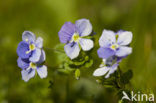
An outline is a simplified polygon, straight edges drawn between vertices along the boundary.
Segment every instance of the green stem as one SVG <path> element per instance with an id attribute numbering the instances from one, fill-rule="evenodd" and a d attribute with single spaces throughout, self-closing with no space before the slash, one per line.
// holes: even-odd
<path id="1" fill-rule="evenodd" d="M 55 49 L 56 48 L 50 48 L 44 47 L 44 49 L 50 50 L 61 53 L 66 53 L 64 51 Z"/>

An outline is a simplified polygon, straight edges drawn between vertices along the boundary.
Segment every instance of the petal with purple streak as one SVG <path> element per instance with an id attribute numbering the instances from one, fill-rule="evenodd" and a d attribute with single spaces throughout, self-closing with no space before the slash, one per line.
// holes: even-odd
<path id="1" fill-rule="evenodd" d="M 89 20 L 87 19 L 79 19 L 81 20 L 77 20 L 76 23 L 75 22 L 77 32 L 81 35 L 79 36 L 87 36 L 91 34 L 92 30 L 92 26 Z"/>
<path id="2" fill-rule="evenodd" d="M 30 61 L 35 63 L 39 61 L 41 54 L 41 49 L 37 48 L 33 51 L 32 50 L 32 55 L 29 59 Z"/>
<path id="3" fill-rule="evenodd" d="M 29 51 L 29 43 L 25 42 L 26 41 L 21 41 L 18 46 L 17 48 L 17 52 L 18 56 L 25 59 L 30 57 L 31 53 L 26 54 L 28 53 L 25 52 Z"/>
<path id="4" fill-rule="evenodd" d="M 35 38 L 36 38 L 34 34 L 32 32 L 28 31 L 24 31 L 22 35 L 22 40 L 28 42 L 35 42 Z"/>
<path id="5" fill-rule="evenodd" d="M 75 24 L 74 24 L 70 22 L 66 22 L 62 27 L 58 34 L 59 34 L 59 38 L 62 44 L 63 43 L 67 43 L 71 40 L 72 36 L 75 32 Z"/>
<path id="6" fill-rule="evenodd" d="M 78 57 L 80 50 L 78 43 L 71 42 L 73 43 L 66 44 L 64 47 L 64 49 L 68 57 L 70 57 L 72 59 L 76 58 L 77 57 Z"/>
<path id="7" fill-rule="evenodd" d="M 93 48 L 94 44 L 92 40 L 88 39 L 81 38 L 79 41 L 79 42 L 81 46 L 84 51 L 87 51 Z"/>
<path id="8" fill-rule="evenodd" d="M 120 45 L 129 45 L 127 44 L 131 43 L 132 39 L 132 32 L 124 31 L 125 32 L 120 32 L 119 36 L 118 37 L 117 43 Z"/>
<path id="9" fill-rule="evenodd" d="M 33 78 L 35 75 L 35 69 L 29 69 L 27 70 L 23 70 L 21 71 L 22 77 L 22 78 L 25 82 L 29 81 L 29 79 Z"/>
<path id="10" fill-rule="evenodd" d="M 111 45 L 111 44 L 116 42 L 115 33 L 113 31 L 107 30 L 103 30 L 102 36 L 100 37 L 99 42 L 100 46 L 103 47 L 107 47 Z"/>
<path id="11" fill-rule="evenodd" d="M 43 46 L 43 38 L 42 37 L 38 37 L 35 44 L 37 46 L 35 47 L 42 48 Z"/>
<path id="12" fill-rule="evenodd" d="M 37 67 L 37 71 L 39 76 L 41 77 L 39 78 L 46 78 L 47 76 L 47 68 L 44 64 L 43 66 Z"/>
<path id="13" fill-rule="evenodd" d="M 105 59 L 106 59 L 114 55 L 115 53 L 115 51 L 109 48 L 105 48 L 101 47 L 102 48 L 99 48 L 97 52 L 99 57 Z"/>
<path id="14" fill-rule="evenodd" d="M 39 61 L 38 60 L 37 64 L 40 64 L 44 62 L 46 58 L 45 51 L 43 50 L 41 50 L 41 55 Z"/>
<path id="15" fill-rule="evenodd" d="M 119 57 L 123 57 L 128 55 L 132 53 L 132 48 L 131 47 L 121 46 L 116 50 L 116 51 L 115 55 Z"/>
<path id="16" fill-rule="evenodd" d="M 19 57 L 17 61 L 18 67 L 22 68 L 20 69 L 25 69 L 29 67 L 29 60 L 27 59 L 22 59 Z"/>

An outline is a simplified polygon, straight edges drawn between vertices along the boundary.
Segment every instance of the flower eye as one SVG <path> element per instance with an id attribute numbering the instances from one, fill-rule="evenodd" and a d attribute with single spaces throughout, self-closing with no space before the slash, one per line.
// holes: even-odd
<path id="1" fill-rule="evenodd" d="M 72 38 L 73 41 L 75 42 L 79 41 L 79 37 L 80 38 L 78 33 L 74 33 L 73 37 Z"/>
<path id="2" fill-rule="evenodd" d="M 36 64 L 31 62 L 30 63 L 30 68 L 35 69 L 36 69 Z"/>
<path id="3" fill-rule="evenodd" d="M 30 50 L 34 50 L 35 49 L 35 45 L 34 44 L 30 44 L 29 47 Z"/>

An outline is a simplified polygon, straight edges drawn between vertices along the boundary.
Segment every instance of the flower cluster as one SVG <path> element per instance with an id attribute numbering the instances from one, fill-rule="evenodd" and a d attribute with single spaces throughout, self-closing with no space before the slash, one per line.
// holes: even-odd
<path id="1" fill-rule="evenodd" d="M 122 59 L 126 57 L 130 54 L 132 53 L 132 48 L 128 46 L 131 43 L 132 39 L 132 32 L 126 31 L 121 30 L 115 33 L 115 32 L 108 30 L 103 30 L 103 32 L 99 40 L 99 43 L 100 47 L 97 51 L 98 55 L 102 60 L 102 62 L 98 69 L 95 70 L 93 74 L 95 76 L 105 76 L 105 78 L 109 78 L 111 74 L 115 72 L 117 69 Z M 81 47 L 83 51 L 88 51 L 92 49 L 94 45 L 94 44 L 93 40 L 89 39 L 92 32 L 92 26 L 89 20 L 85 19 L 79 19 L 81 20 L 77 20 L 74 24 L 70 22 L 66 22 L 58 33 L 59 37 L 61 43 L 65 44 L 64 48 L 65 52 L 70 59 L 68 60 L 71 60 L 69 64 L 73 65 L 74 63 L 76 67 L 80 67 L 81 64 L 85 64 L 86 66 L 88 65 L 84 63 L 87 61 L 88 63 L 88 56 L 84 57 L 83 55 L 80 62 L 78 61 L 74 62 L 75 58 L 80 57 L 79 54 L 83 53 L 85 52 L 80 53 L 81 49 Z M 32 32 L 28 31 L 24 31 L 22 35 L 22 40 L 19 44 L 17 49 L 17 53 L 19 57 L 17 61 L 18 62 L 18 66 L 22 69 L 21 73 L 22 75 L 22 79 L 27 82 L 30 79 L 35 76 L 35 72 L 36 74 L 37 72 L 40 77 L 41 78 L 45 78 L 47 75 L 47 67 L 41 64 L 45 61 L 45 53 L 43 49 L 42 50 L 43 44 L 43 39 L 40 37 L 36 38 L 34 34 Z M 80 73 L 79 69 L 77 69 L 76 76 L 77 78 L 80 74 Z M 93 63 L 89 62 L 89 65 Z"/>
<path id="2" fill-rule="evenodd" d="M 32 32 L 28 31 L 24 31 L 22 35 L 22 40 L 24 40 L 20 42 L 17 48 L 17 53 L 19 57 L 17 61 L 18 65 L 22 70 L 21 72 L 22 76 L 22 79 L 26 82 L 30 79 L 34 77 L 36 72 L 37 70 L 37 72 L 40 77 L 41 78 L 45 78 L 47 75 L 47 67 L 45 65 L 41 65 L 45 60 L 45 53 L 43 49 L 42 50 L 43 44 L 43 39 L 40 37 L 37 38 L 37 40 L 35 36 Z"/>
<path id="3" fill-rule="evenodd" d="M 104 30 L 101 37 L 100 36 L 99 43 L 100 47 L 97 52 L 100 59 L 101 57 L 103 60 L 102 65 L 101 63 L 100 68 L 96 69 L 93 74 L 95 76 L 101 76 L 105 75 L 105 78 L 108 78 L 110 75 L 111 74 L 115 72 L 116 71 L 119 64 L 120 61 L 121 63 L 121 60 L 127 56 L 132 53 L 132 48 L 128 46 L 131 43 L 132 39 L 132 33 L 128 31 L 123 31 L 121 30 L 116 33 L 112 31 L 108 30 Z"/>
<path id="4" fill-rule="evenodd" d="M 81 47 L 83 49 L 81 50 L 88 51 L 93 48 L 94 44 L 92 40 L 86 38 L 86 36 L 89 36 L 91 34 L 92 30 L 92 26 L 89 20 L 85 19 L 79 19 L 81 20 L 77 20 L 75 24 L 74 24 L 70 22 L 66 22 L 62 27 L 58 34 L 59 34 L 59 38 L 61 42 L 61 43 L 65 43 L 64 49 L 66 53 L 69 58 L 73 59 L 77 57 L 78 57 Z"/>

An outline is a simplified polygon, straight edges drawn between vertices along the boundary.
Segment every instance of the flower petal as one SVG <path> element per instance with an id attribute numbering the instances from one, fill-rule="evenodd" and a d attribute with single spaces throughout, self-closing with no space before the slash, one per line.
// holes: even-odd
<path id="1" fill-rule="evenodd" d="M 109 68 L 105 66 L 106 67 L 103 67 L 99 68 L 94 71 L 93 76 L 102 76 L 106 74 L 110 69 L 111 68 Z"/>
<path id="2" fill-rule="evenodd" d="M 35 44 L 36 44 L 36 47 L 41 48 L 43 47 L 43 38 L 39 37 L 38 37 Z"/>
<path id="3" fill-rule="evenodd" d="M 43 65 L 43 66 L 37 68 L 38 76 L 39 74 L 40 78 L 46 78 L 47 76 L 47 66 Z"/>
<path id="4" fill-rule="evenodd" d="M 99 48 L 97 52 L 99 57 L 105 59 L 106 59 L 114 55 L 115 53 L 115 51 L 109 48 L 105 48 L 101 47 L 102 48 Z"/>
<path id="5" fill-rule="evenodd" d="M 41 54 L 41 49 L 37 48 L 32 52 L 32 55 L 29 59 L 30 61 L 35 63 L 39 61 Z"/>
<path id="6" fill-rule="evenodd" d="M 79 41 L 79 42 L 81 46 L 84 51 L 87 51 L 93 48 L 94 44 L 92 40 L 88 39 L 81 38 Z"/>
<path id="7" fill-rule="evenodd" d="M 17 61 L 18 67 L 22 68 L 20 69 L 25 69 L 29 67 L 29 60 L 25 59 L 21 59 L 20 56 Z"/>
<path id="8" fill-rule="evenodd" d="M 111 68 L 110 66 L 110 69 L 106 76 L 105 77 L 105 78 L 109 78 L 112 73 L 113 73 L 117 70 L 118 64 L 114 64 Z"/>
<path id="9" fill-rule="evenodd" d="M 75 42 L 71 43 L 70 43 L 64 46 L 64 49 L 67 55 L 68 56 L 72 59 L 76 58 L 77 57 L 78 57 L 80 50 L 78 43 L 73 43 Z"/>
<path id="10" fill-rule="evenodd" d="M 29 56 L 32 54 L 30 53 L 26 54 L 27 51 L 29 51 L 29 44 L 27 42 L 23 41 L 21 42 L 20 42 L 17 48 L 17 53 L 19 57 L 24 58 L 24 59 L 29 58 Z"/>
<path id="11" fill-rule="evenodd" d="M 89 20 L 87 19 L 79 19 L 81 20 L 77 20 L 75 24 L 76 26 L 77 31 L 80 35 L 81 36 L 87 36 L 91 34 L 92 30 L 92 26 Z"/>
<path id="12" fill-rule="evenodd" d="M 107 30 L 103 30 L 102 36 L 100 37 L 99 41 L 99 45 L 102 47 L 107 47 L 111 44 L 116 42 L 115 33 L 113 31 Z"/>
<path id="13" fill-rule="evenodd" d="M 33 78 L 35 75 L 35 70 L 33 69 L 30 69 L 26 70 L 22 70 L 21 73 L 22 74 L 22 78 L 25 82 L 29 81 L 29 79 Z"/>
<path id="14" fill-rule="evenodd" d="M 28 31 L 24 31 L 22 35 L 22 40 L 28 42 L 34 42 L 36 37 L 35 36 L 32 32 Z"/>
<path id="15" fill-rule="evenodd" d="M 45 51 L 43 50 L 41 50 L 41 55 L 39 61 L 38 60 L 37 64 L 40 64 L 44 62 L 46 58 Z"/>
<path id="16" fill-rule="evenodd" d="M 61 43 L 68 43 L 71 39 L 71 38 L 75 31 L 75 25 L 74 24 L 70 22 L 66 22 L 62 27 L 58 34 L 59 36 L 59 40 L 60 38 Z"/>
<path id="17" fill-rule="evenodd" d="M 122 46 L 118 48 L 115 55 L 119 57 L 123 57 L 128 55 L 132 53 L 132 48 L 130 47 Z"/>
<path id="18" fill-rule="evenodd" d="M 127 44 L 131 43 L 132 39 L 132 32 L 126 31 L 122 32 L 119 32 L 121 33 L 117 35 L 119 35 L 117 42 L 119 45 L 129 45 Z"/>

